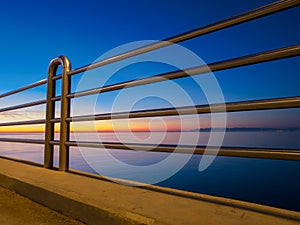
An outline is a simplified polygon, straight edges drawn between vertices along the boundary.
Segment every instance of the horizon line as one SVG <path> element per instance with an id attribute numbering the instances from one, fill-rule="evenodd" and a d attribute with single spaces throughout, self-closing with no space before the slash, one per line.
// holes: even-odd
<path id="1" fill-rule="evenodd" d="M 235 129 L 253 130 L 257 129 L 258 132 L 260 130 L 258 129 L 277 130 L 283 130 L 296 129 L 300 129 L 300 127 L 287 127 L 283 128 L 273 127 L 229 127 L 223 128 L 219 127 L 215 128 L 208 127 L 206 128 L 198 128 L 182 130 L 177 129 L 171 130 L 86 130 L 70 131 L 70 133 L 92 133 L 90 132 L 105 133 L 124 132 L 193 132 L 211 130 L 211 129 L 218 130 L 222 130 L 226 129 L 226 130 L 230 129 L 234 130 Z M 19 131 L 14 131 L 8 130 L 10 131 L 0 131 L 0 135 L 2 133 L 45 133 L 45 131 L 23 131 L 25 130 Z M 60 131 L 56 131 L 53 133 L 60 133 Z"/>

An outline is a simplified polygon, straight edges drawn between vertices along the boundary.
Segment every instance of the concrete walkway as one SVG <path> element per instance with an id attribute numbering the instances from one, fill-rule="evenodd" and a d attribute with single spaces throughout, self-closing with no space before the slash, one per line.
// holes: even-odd
<path id="1" fill-rule="evenodd" d="M 4 188 L 0 187 L 0 224 L 3 225 L 55 225 L 83 225 L 83 223 L 76 221 L 54 211 L 48 208 L 19 195 L 14 192 Z"/>

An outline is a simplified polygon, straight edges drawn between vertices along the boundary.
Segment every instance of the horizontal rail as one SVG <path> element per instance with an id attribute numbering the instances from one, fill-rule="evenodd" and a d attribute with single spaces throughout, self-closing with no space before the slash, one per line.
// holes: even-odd
<path id="1" fill-rule="evenodd" d="M 51 143 L 49 144 L 54 145 L 60 145 L 60 141 L 54 140 L 53 140 L 49 142 Z"/>
<path id="2" fill-rule="evenodd" d="M 300 54 L 300 44 L 292 46 L 278 49 L 245 56 L 222 61 L 200 66 L 190 68 L 183 70 L 179 70 L 171 72 L 161 74 L 145 78 L 124 82 L 102 87 L 69 94 L 67 96 L 68 98 L 72 98 L 85 96 L 94 94 L 107 92 L 127 88 L 138 86 L 175 79 L 212 72 L 244 66 L 276 60 L 282 59 L 283 58 L 299 56 Z"/>
<path id="3" fill-rule="evenodd" d="M 193 30 L 164 40 L 165 41 L 176 43 L 183 41 L 217 31 L 247 22 L 256 19 L 275 13 L 281 11 L 294 7 L 298 6 L 300 4 L 299 0 L 280 0 L 254 9 L 223 20 Z"/>
<path id="4" fill-rule="evenodd" d="M 45 79 L 41 80 L 37 82 L 31 84 L 15 90 L 11 91 L 8 92 L 0 95 L 0 98 L 6 97 L 11 95 L 16 94 L 23 91 L 33 88 L 43 85 L 47 83 L 47 81 L 48 80 Z"/>
<path id="5" fill-rule="evenodd" d="M 177 43 L 197 37 L 239 24 L 268 15 L 296 6 L 300 4 L 299 0 L 280 0 L 265 6 L 260 7 L 227 19 L 202 27 L 187 32 L 170 38 L 164 39 L 163 42 L 159 42 L 129 51 L 103 60 L 92 64 L 87 65 L 77 69 L 71 71 L 67 74 L 70 76 L 103 66 L 109 64 L 132 57 L 138 55 L 157 49 L 167 46 L 173 43 Z M 57 79 L 61 78 L 61 75 L 54 78 Z"/>
<path id="6" fill-rule="evenodd" d="M 197 154 L 202 155 L 202 154 L 215 155 L 217 149 L 219 157 L 220 156 L 245 157 L 256 158 L 274 159 L 287 160 L 295 160 L 300 161 L 300 150 L 269 149 L 257 148 L 247 148 L 225 147 L 221 147 L 219 151 L 217 147 L 210 146 L 212 147 L 199 146 L 193 147 L 189 146 L 165 145 L 146 144 L 130 143 L 117 143 L 105 142 L 101 143 L 93 142 L 83 142 L 67 141 L 65 144 L 69 146 L 78 147 L 104 148 L 112 149 L 127 150 L 144 151 L 159 152 L 174 153 L 172 152 L 187 154 Z M 56 142 L 58 141 L 53 141 L 52 144 L 60 144 Z M 206 148 L 208 150 L 205 152 Z"/>
<path id="7" fill-rule="evenodd" d="M 0 142 L 8 142 L 23 143 L 38 144 L 45 144 L 45 141 L 44 140 L 30 139 L 26 139 L 10 138 L 0 138 Z"/>
<path id="8" fill-rule="evenodd" d="M 61 120 L 61 118 L 53 118 L 55 119 L 51 119 L 50 122 L 53 123 L 59 123 Z M 66 121 L 71 121 L 71 119 L 69 118 L 67 118 Z M 80 120 L 83 121 L 90 121 L 88 120 Z M 91 117 L 92 117 L 92 116 L 91 115 Z M 91 118 L 91 120 L 92 120 L 92 119 Z"/>
<path id="9" fill-rule="evenodd" d="M 47 103 L 46 102 L 46 100 L 38 100 L 40 101 L 36 101 L 23 104 L 12 106 L 0 109 L 0 112 L 2 112 L 14 110 L 24 108 L 35 106 L 43 104 Z"/>
<path id="10" fill-rule="evenodd" d="M 44 124 L 45 122 L 45 120 L 43 119 L 41 120 L 36 120 L 22 121 L 12 122 L 0 123 L 0 127 L 6 126 L 10 126 L 25 125 L 29 125 L 40 124 Z"/>
<path id="11" fill-rule="evenodd" d="M 61 100 L 61 96 L 55 96 L 57 97 L 52 97 L 51 100 L 54 101 L 60 101 Z"/>
<path id="12" fill-rule="evenodd" d="M 211 104 L 191 106 L 187 106 L 174 108 L 170 108 L 154 109 L 133 111 L 123 112 L 110 113 L 69 117 L 65 120 L 72 122 L 99 120 L 122 119 L 127 119 L 148 117 L 169 116 L 183 115 L 212 113 L 229 112 L 247 111 L 262 110 L 283 109 L 288 108 L 300 108 L 300 96 L 295 97 L 281 98 L 266 99 L 262 100 L 255 100 L 235 102 L 226 103 L 222 104 Z M 60 122 L 60 118 L 56 118 L 50 121 L 54 123 Z"/>

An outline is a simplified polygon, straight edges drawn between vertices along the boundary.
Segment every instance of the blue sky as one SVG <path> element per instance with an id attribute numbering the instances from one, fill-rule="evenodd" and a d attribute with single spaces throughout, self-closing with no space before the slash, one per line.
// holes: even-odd
<path id="1" fill-rule="evenodd" d="M 272 2 L 268 0 L 241 1 L 233 0 L 224 1 L 208 0 L 161 1 L 157 0 L 147 1 L 93 1 L 89 0 L 83 1 L 13 1 L 2 1 L 0 7 L 0 25 L 1 33 L 0 50 L 0 93 L 26 85 L 46 77 L 47 69 L 50 60 L 59 55 L 67 55 L 71 60 L 74 69 L 92 62 L 105 52 L 120 45 L 135 41 L 146 40 L 159 40 L 182 33 Z M 300 39 L 300 29 L 295 25 L 296 21 L 300 21 L 300 7 L 254 21 L 187 41 L 179 43 L 194 52 L 207 63 L 213 62 L 267 50 L 298 44 Z M 235 69 L 214 73 L 223 91 L 226 101 L 234 101 L 299 95 L 299 71 L 300 59 L 298 57 L 290 59 Z M 244 121 L 250 120 L 240 126 L 250 126 L 258 122 L 257 126 L 300 126 L 299 111 L 295 110 L 283 110 L 276 112 L 268 112 L 244 114 Z M 30 93 L 19 96 L 19 100 L 14 98 L 14 102 L 23 102 L 35 98 L 39 99 L 44 89 L 37 89 Z M 129 80 L 139 78 L 129 71 L 125 77 Z M 269 117 L 273 118 L 272 122 L 264 123 Z M 232 127 L 240 123 L 232 121 Z M 2 105 L 8 104 L 2 101 Z"/>

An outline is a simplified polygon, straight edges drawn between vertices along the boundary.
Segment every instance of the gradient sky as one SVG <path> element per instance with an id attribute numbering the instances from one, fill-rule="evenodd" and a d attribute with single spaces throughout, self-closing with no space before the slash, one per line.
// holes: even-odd
<path id="1" fill-rule="evenodd" d="M 49 61 L 59 55 L 67 55 L 71 60 L 74 69 L 95 61 L 101 55 L 107 51 L 120 45 L 135 41 L 148 40 L 161 40 L 217 21 L 272 2 L 268 0 L 239 1 L 235 0 L 222 1 L 210 0 L 188 0 L 180 1 L 176 0 L 126 1 L 47 1 L 17 1 L 13 0 L 0 2 L 0 27 L 1 31 L 0 52 L 0 94 L 45 78 Z M 180 43 L 184 47 L 188 48 L 203 59 L 205 63 L 209 63 L 257 52 L 298 44 L 300 39 L 300 30 L 297 24 L 300 19 L 300 7 L 289 10 L 204 36 Z M 216 78 L 222 90 L 226 101 L 236 101 L 267 98 L 295 96 L 300 94 L 299 84 L 300 80 L 299 73 L 300 57 L 234 69 L 214 73 Z M 299 109 L 243 113 L 230 113 L 228 127 L 300 127 Z M 143 65 L 138 65 L 122 70 L 123 74 L 115 78 L 110 82 L 118 82 L 135 79 L 170 70 L 170 66 L 147 63 Z M 22 103 L 44 98 L 45 87 L 41 87 L 24 93 L 0 100 L 1 108 L 13 104 Z M 43 107 L 33 107 L 25 110 L 1 113 L 0 120 L 5 121 L 39 118 L 43 118 Z M 185 88 L 196 104 L 205 104 L 202 97 L 193 86 L 192 82 L 183 79 L 177 83 Z M 152 98 L 139 102 L 133 109 L 140 109 L 160 107 L 170 107 L 169 103 Z M 96 108 L 97 113 L 110 111 L 113 100 L 117 92 L 109 94 L 104 94 L 100 104 Z M 201 116 L 202 127 L 210 126 L 205 121 L 210 119 L 206 116 Z M 196 128 L 194 122 L 186 122 L 185 129 Z M 80 76 L 74 79 L 74 88 Z M 169 125 L 169 129 L 175 129 L 179 127 Z M 172 125 L 172 117 L 168 121 Z M 140 121 L 135 124 L 144 124 Z M 107 124 L 107 129 L 112 125 Z M 142 125 L 135 129 L 141 129 Z M 155 128 L 160 129 L 159 125 Z"/>

